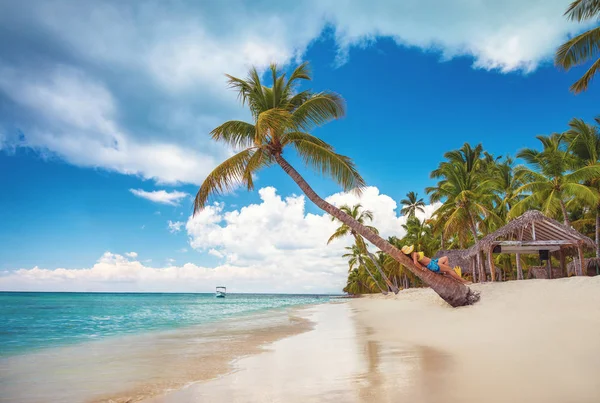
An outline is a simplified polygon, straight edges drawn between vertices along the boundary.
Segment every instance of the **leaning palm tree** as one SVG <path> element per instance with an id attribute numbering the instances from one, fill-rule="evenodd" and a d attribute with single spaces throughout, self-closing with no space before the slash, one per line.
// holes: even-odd
<path id="1" fill-rule="evenodd" d="M 600 165 L 579 166 L 577 158 L 566 147 L 566 135 L 559 133 L 555 133 L 549 136 L 536 136 L 543 146 L 543 150 L 523 149 L 516 155 L 531 165 L 534 169 L 522 166 L 517 168 L 516 172 L 522 177 L 525 183 L 518 189 L 518 193 L 525 193 L 526 197 L 516 204 L 509 213 L 509 217 L 513 218 L 521 214 L 528 208 L 540 208 L 543 213 L 550 216 L 562 215 L 564 225 L 571 226 L 567 208 L 568 203 L 580 201 L 590 205 L 598 203 L 598 191 L 584 183 L 600 176 Z"/>
<path id="2" fill-rule="evenodd" d="M 597 126 L 588 124 L 581 119 L 572 119 L 569 123 L 570 129 L 566 132 L 566 136 L 573 154 L 578 157 L 583 166 L 598 166 L 600 163 L 600 132 Z M 591 206 L 595 211 L 595 230 L 596 252 L 596 257 L 600 259 L 600 199 L 597 204 Z M 585 184 L 600 192 L 600 174 L 590 180 Z"/>
<path id="3" fill-rule="evenodd" d="M 211 131 L 214 140 L 223 142 L 239 151 L 215 168 L 204 181 L 196 195 L 194 206 L 194 213 L 204 209 L 211 195 L 221 194 L 242 185 L 251 190 L 254 186 L 254 174 L 261 169 L 277 164 L 285 171 L 315 205 L 347 225 L 374 245 L 408 267 L 452 306 L 460 306 L 474 303 L 479 296 L 467 287 L 451 279 L 421 269 L 399 250 L 382 238 L 318 195 L 294 167 L 283 157 L 286 151 L 294 149 L 306 165 L 333 179 L 346 191 L 354 190 L 358 193 L 366 185 L 350 158 L 336 153 L 333 147 L 322 140 L 308 133 L 311 129 L 344 115 L 344 102 L 339 95 L 329 92 L 315 93 L 309 90 L 297 92 L 295 86 L 301 80 L 310 80 L 309 66 L 305 63 L 295 69 L 289 77 L 279 72 L 275 64 L 270 67 L 272 82 L 270 87 L 264 85 L 256 68 L 250 70 L 249 77 L 245 80 L 228 75 L 229 86 L 237 91 L 242 104 L 249 107 L 254 122 L 228 121 Z"/>
<path id="4" fill-rule="evenodd" d="M 555 64 L 563 69 L 568 70 L 575 66 L 583 64 L 593 59 L 598 55 L 600 47 L 600 26 L 596 26 L 572 38 L 558 48 L 555 57 Z M 600 1 L 596 0 L 577 0 L 571 3 L 565 14 L 569 20 L 581 22 L 600 18 Z M 598 58 L 589 68 L 584 75 L 571 86 L 570 90 L 575 93 L 579 93 L 586 90 L 594 76 L 600 68 L 600 58 Z"/>
<path id="5" fill-rule="evenodd" d="M 422 198 L 418 198 L 418 194 L 412 191 L 411 191 L 406 194 L 406 199 L 403 199 L 399 202 L 404 206 L 401 210 L 401 214 L 408 216 L 409 218 L 414 217 L 417 211 L 424 213 L 425 212 L 424 208 L 425 204 Z"/>
<path id="6" fill-rule="evenodd" d="M 398 293 L 399 289 L 388 279 L 382 268 L 378 263 L 376 258 L 368 249 L 363 237 L 360 235 L 348 225 L 342 222 L 340 228 L 339 226 L 326 243 L 329 244 L 336 239 L 342 238 L 348 235 L 352 235 L 355 241 L 356 246 L 366 255 L 368 260 L 373 264 L 388 286 L 394 293 Z M 355 220 L 357 222 L 363 225 L 377 235 L 379 231 L 374 227 L 364 224 L 367 220 L 371 221 L 373 218 L 373 213 L 368 210 L 362 210 L 362 204 L 357 204 L 352 207 L 345 205 L 340 206 L 339 209 Z M 332 221 L 338 220 L 332 216 Z"/>
<path id="7" fill-rule="evenodd" d="M 355 244 L 349 247 L 344 248 L 349 251 L 341 256 L 348 259 L 349 269 L 349 273 L 356 272 L 360 274 L 366 272 L 371 280 L 370 284 L 365 278 L 363 281 L 364 284 L 369 284 L 369 289 L 372 289 L 374 284 L 379 289 L 382 294 L 388 294 L 382 287 L 380 283 L 372 273 L 369 268 L 367 264 L 366 265 L 363 258 L 364 256 L 364 252 L 361 247 Z"/>

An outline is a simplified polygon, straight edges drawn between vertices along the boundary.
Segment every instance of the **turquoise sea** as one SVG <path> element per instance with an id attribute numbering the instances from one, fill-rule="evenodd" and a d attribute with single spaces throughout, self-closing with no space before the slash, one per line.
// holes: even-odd
<path id="1" fill-rule="evenodd" d="M 0 292 L 0 357 L 11 356 L 52 347 L 66 346 L 89 341 L 106 339 L 111 337 L 146 333 L 164 330 L 170 330 L 219 321 L 234 317 L 292 306 L 327 302 L 330 297 L 313 295 L 228 294 L 225 299 L 215 298 L 214 294 L 168 294 L 146 293 L 34 293 Z"/>

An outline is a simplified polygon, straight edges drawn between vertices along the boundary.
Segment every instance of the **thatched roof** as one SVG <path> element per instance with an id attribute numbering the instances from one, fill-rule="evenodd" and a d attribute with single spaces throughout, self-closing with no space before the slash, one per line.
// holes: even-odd
<path id="1" fill-rule="evenodd" d="M 461 249 L 456 249 L 452 250 L 439 250 L 432 258 L 439 258 L 443 256 L 447 256 L 451 267 L 459 266 L 464 270 L 469 270 L 469 261 L 464 255 L 466 251 Z"/>
<path id="2" fill-rule="evenodd" d="M 496 242 L 500 240 L 509 241 L 550 241 L 559 240 L 572 241 L 573 245 L 577 245 L 580 242 L 590 248 L 595 248 L 594 242 L 588 237 L 571 228 L 566 226 L 555 220 L 547 217 L 539 211 L 535 210 L 530 210 L 519 217 L 511 221 L 503 227 L 479 240 L 476 244 L 464 251 L 464 258 L 475 256 L 480 251 L 487 251 Z M 533 235 L 535 232 L 535 240 Z"/>

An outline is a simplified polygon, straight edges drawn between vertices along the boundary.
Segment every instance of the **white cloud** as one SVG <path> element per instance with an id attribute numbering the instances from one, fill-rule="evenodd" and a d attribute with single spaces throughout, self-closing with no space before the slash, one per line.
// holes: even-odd
<path id="1" fill-rule="evenodd" d="M 185 248 L 178 249 L 177 252 L 180 253 L 184 253 L 188 252 L 188 249 L 184 247 Z"/>
<path id="2" fill-rule="evenodd" d="M 313 214 L 305 212 L 305 196 L 292 196 L 284 198 L 278 195 L 273 187 L 259 189 L 261 203 L 243 207 L 239 210 L 225 211 L 225 205 L 218 203 L 213 204 L 189 219 L 186 226 L 191 246 L 200 251 L 206 251 L 232 265 L 245 267 L 257 265 L 268 270 L 283 270 L 291 276 L 301 277 L 311 273 L 326 273 L 330 276 L 328 282 L 322 285 L 327 288 L 342 287 L 347 271 L 347 263 L 340 257 L 345 252 L 344 247 L 354 242 L 350 239 L 338 240 L 327 246 L 327 240 L 339 225 L 326 214 Z M 367 187 L 360 198 L 353 194 L 339 193 L 326 198 L 334 205 L 353 204 L 360 202 L 364 208 L 372 211 L 374 215 L 373 225 L 379 229 L 382 236 L 386 238 L 393 235 L 402 237 L 404 233 L 402 225 L 407 219 L 397 215 L 397 204 L 392 198 L 379 192 L 376 187 Z M 426 217 L 430 216 L 438 205 L 426 207 Z"/>
<path id="3" fill-rule="evenodd" d="M 184 192 L 176 191 L 169 192 L 164 190 L 152 191 L 145 191 L 141 189 L 129 189 L 130 192 L 136 196 L 149 200 L 153 202 L 175 206 L 178 205 L 181 200 L 190 195 Z"/>
<path id="4" fill-rule="evenodd" d="M 275 268 L 258 265 L 246 266 L 237 266 L 226 264 L 210 268 L 188 263 L 176 267 L 170 259 L 165 267 L 151 267 L 139 261 L 129 259 L 121 255 L 106 252 L 91 268 L 69 269 L 60 268 L 52 270 L 35 267 L 31 269 L 21 269 L 10 272 L 0 272 L 0 289 L 6 291 L 82 291 L 95 292 L 110 291 L 133 292 L 139 291 L 154 292 L 213 292 L 216 285 L 226 284 L 231 292 L 286 292 L 290 293 L 324 291 L 329 292 L 339 292 L 339 287 L 327 288 L 323 285 L 332 284 L 329 273 L 314 272 L 304 273 L 291 273 Z"/>
<path id="5" fill-rule="evenodd" d="M 234 292 L 341 292 L 347 275 L 347 263 L 341 256 L 353 241 L 348 238 L 325 244 L 339 224 L 331 221 L 328 215 L 306 213 L 304 196 L 281 197 L 272 186 L 258 190 L 262 201 L 228 212 L 223 204 L 214 204 L 189 219 L 185 225 L 191 246 L 195 249 L 220 259 L 220 263 L 212 268 L 189 263 L 178 266 L 173 258 L 166 259 L 166 267 L 149 267 L 150 260 L 138 261 L 136 252 L 129 252 L 124 256 L 107 252 L 91 268 L 71 269 L 21 269 L 0 275 L 0 290 L 109 291 L 213 291 L 216 284 L 225 284 Z M 381 236 L 402 235 L 401 225 L 406 219 L 397 215 L 397 204 L 388 196 L 380 193 L 377 188 L 368 187 L 359 200 L 354 194 L 339 193 L 326 198 L 335 205 L 361 203 L 365 208 L 373 211 L 375 218 L 373 224 L 381 230 Z M 427 206 L 427 215 L 431 214 L 436 206 Z"/>
<path id="6" fill-rule="evenodd" d="M 244 76 L 249 64 L 262 69 L 274 60 L 282 64 L 297 61 L 326 28 L 333 30 L 340 60 L 345 60 L 349 48 L 367 45 L 382 37 L 391 38 L 401 45 L 439 52 L 443 59 L 466 55 L 473 57 L 473 65 L 478 68 L 529 72 L 551 57 L 557 46 L 569 35 L 585 27 L 568 21 L 563 16 L 567 3 L 563 0 L 466 0 L 455 2 L 440 0 L 372 0 L 312 0 L 289 4 L 272 0 L 254 3 L 233 0 L 226 2 L 167 1 L 138 4 L 108 0 L 85 2 L 71 0 L 43 1 L 3 3 L 0 21 L 15 37 L 2 48 L 4 65 L 0 66 L 0 89 L 14 104 L 18 113 L 8 108 L 11 125 L 25 133 L 24 142 L 0 133 L 0 141 L 6 149 L 16 144 L 54 154 L 75 165 L 102 168 L 168 183 L 200 183 L 207 173 L 226 155 L 226 151 L 210 143 L 207 133 L 223 120 L 245 116 L 233 92 L 226 90 L 224 73 Z M 242 20 L 244 24 L 230 24 Z"/>
<path id="7" fill-rule="evenodd" d="M 178 221 L 174 222 L 170 220 L 166 223 L 168 224 L 168 228 L 171 233 L 176 233 L 181 231 L 181 228 L 184 224 L 184 222 Z"/>

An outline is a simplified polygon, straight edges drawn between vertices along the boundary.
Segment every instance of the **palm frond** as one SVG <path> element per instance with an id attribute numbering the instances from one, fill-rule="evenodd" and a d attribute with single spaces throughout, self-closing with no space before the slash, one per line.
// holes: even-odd
<path id="1" fill-rule="evenodd" d="M 292 115 L 292 119 L 295 126 L 304 130 L 309 130 L 322 125 L 332 120 L 343 117 L 345 113 L 345 107 L 343 99 L 337 94 L 329 92 L 321 92 L 312 96 L 293 111 Z"/>
<path id="2" fill-rule="evenodd" d="M 254 142 L 256 131 L 255 126 L 249 123 L 241 121 L 228 121 L 219 126 L 211 131 L 212 140 L 221 141 L 231 146 L 236 149 L 251 147 Z"/>
<path id="3" fill-rule="evenodd" d="M 293 143 L 298 153 L 307 165 L 320 172 L 325 176 L 328 176 L 338 183 L 345 191 L 354 190 L 359 193 L 365 185 L 365 181 L 358 172 L 354 164 L 350 158 L 336 153 L 331 149 L 306 141 L 297 141 Z"/>
<path id="4" fill-rule="evenodd" d="M 595 61 L 592 65 L 581 78 L 574 83 L 570 88 L 571 91 L 576 94 L 580 93 L 586 90 L 591 82 L 596 73 L 600 70 L 600 58 Z"/>
<path id="5" fill-rule="evenodd" d="M 555 57 L 555 65 L 568 70 L 574 66 L 584 63 L 590 60 L 594 55 L 598 53 L 600 41 L 600 27 L 596 27 L 572 38 L 558 48 Z"/>
<path id="6" fill-rule="evenodd" d="M 564 14 L 570 20 L 579 22 L 596 17 L 600 14 L 600 0 L 575 0 L 570 4 L 568 8 Z"/>
<path id="7" fill-rule="evenodd" d="M 195 198 L 194 207 L 194 215 L 204 208 L 210 196 L 223 194 L 236 188 L 239 184 L 243 183 L 245 178 L 247 165 L 255 152 L 253 149 L 247 149 L 240 152 L 226 160 L 214 169 L 207 177 L 202 184 Z"/>

